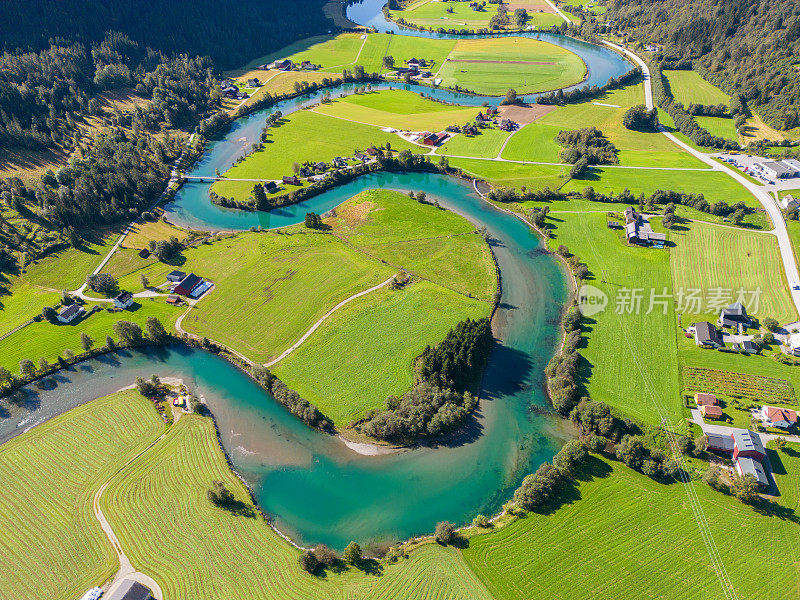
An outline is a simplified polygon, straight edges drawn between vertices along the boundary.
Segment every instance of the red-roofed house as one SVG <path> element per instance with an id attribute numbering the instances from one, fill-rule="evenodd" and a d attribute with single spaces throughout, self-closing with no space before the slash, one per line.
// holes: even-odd
<path id="1" fill-rule="evenodd" d="M 722 410 L 720 406 L 714 405 L 709 404 L 707 405 L 700 405 L 700 412 L 705 418 L 718 419 L 722 416 Z"/>
<path id="2" fill-rule="evenodd" d="M 788 429 L 797 424 L 797 412 L 789 409 L 767 406 L 762 406 L 759 415 L 762 421 L 767 426 Z"/>
<path id="3" fill-rule="evenodd" d="M 694 396 L 695 401 L 698 406 L 718 405 L 718 400 L 714 394 L 706 393 L 696 393 Z"/>

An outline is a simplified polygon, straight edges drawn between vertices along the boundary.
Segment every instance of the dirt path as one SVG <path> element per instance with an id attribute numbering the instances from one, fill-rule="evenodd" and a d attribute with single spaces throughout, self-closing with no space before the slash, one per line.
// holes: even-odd
<path id="1" fill-rule="evenodd" d="M 170 428 L 145 448 L 130 459 L 106 480 L 96 493 L 93 500 L 93 514 L 100 524 L 101 528 L 116 552 L 120 566 L 107 591 L 109 595 L 126 580 L 134 580 L 148 587 L 151 591 L 155 600 L 163 600 L 164 596 L 159 584 L 149 576 L 136 570 L 125 553 L 119 540 L 110 524 L 105 517 L 100 506 L 100 500 L 104 492 L 116 476 L 132 463 L 165 437 L 169 433 Z"/>
<path id="2" fill-rule="evenodd" d="M 383 282 L 366 290 L 357 293 L 342 301 L 335 306 L 324 315 L 315 323 L 311 327 L 298 341 L 279 356 L 273 360 L 265 364 L 266 367 L 270 367 L 283 359 L 296 349 L 320 326 L 330 315 L 350 302 L 358 298 L 388 285 L 394 279 L 394 274 Z"/>

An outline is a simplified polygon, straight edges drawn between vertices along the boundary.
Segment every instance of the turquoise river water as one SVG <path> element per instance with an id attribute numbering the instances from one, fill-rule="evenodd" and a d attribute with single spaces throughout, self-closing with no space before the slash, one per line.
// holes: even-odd
<path id="1" fill-rule="evenodd" d="M 567 291 L 559 265 L 541 249 L 541 243 L 523 222 L 481 200 L 467 183 L 435 174 L 371 174 L 295 206 L 264 213 L 250 213 L 217 207 L 208 200 L 209 184 L 186 184 L 167 207 L 170 219 L 182 226 L 213 230 L 244 230 L 252 226 L 279 227 L 300 222 L 307 211 L 324 213 L 365 188 L 425 191 L 445 207 L 486 228 L 500 270 L 502 298 L 492 324 L 496 342 L 482 384 L 480 406 L 460 437 L 439 447 L 422 447 L 383 456 L 364 456 L 349 449 L 338 438 L 312 430 L 293 417 L 239 370 L 212 354 L 180 347 L 120 353 L 83 363 L 29 389 L 26 409 L 0 416 L 0 442 L 74 406 L 131 384 L 136 375 L 179 376 L 202 394 L 216 418 L 223 445 L 235 469 L 247 481 L 262 509 L 273 517 L 277 526 L 301 544 L 324 542 L 341 550 L 352 538 L 364 542 L 389 542 L 432 531 L 437 521 L 467 522 L 480 513 L 491 515 L 508 499 L 523 477 L 557 452 L 562 437 L 543 392 L 543 370 L 558 342 L 558 318 Z M 315 101 L 318 95 L 312 94 L 239 119 L 222 139 L 211 143 L 190 174 L 209 175 L 217 168 L 224 172 L 258 138 L 266 113 L 279 109 L 287 114 Z M 557 41 L 583 56 L 596 81 L 624 73 L 631 66 L 611 51 L 559 36 L 548 36 L 548 41 Z M 381 20 L 380 0 L 370 0 L 348 8 L 350 18 L 400 32 L 395 25 Z M 486 99 L 415 86 L 403 86 L 444 100 L 474 105 Z M 333 94 L 350 92 L 352 86 L 341 86 Z"/>

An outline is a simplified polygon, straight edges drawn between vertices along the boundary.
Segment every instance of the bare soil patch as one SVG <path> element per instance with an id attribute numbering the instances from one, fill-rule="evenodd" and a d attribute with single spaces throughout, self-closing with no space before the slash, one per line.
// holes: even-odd
<path id="1" fill-rule="evenodd" d="M 531 13 L 548 13 L 555 14 L 553 7 L 543 0 L 535 1 L 537 0 L 527 1 L 522 1 L 503 3 L 507 6 L 507 10 L 512 13 L 518 8 L 522 8 Z"/>
<path id="2" fill-rule="evenodd" d="M 509 119 L 521 125 L 525 125 L 533 122 L 556 109 L 558 107 L 551 105 L 538 105 L 502 105 L 498 107 L 499 113 L 501 117 Z"/>

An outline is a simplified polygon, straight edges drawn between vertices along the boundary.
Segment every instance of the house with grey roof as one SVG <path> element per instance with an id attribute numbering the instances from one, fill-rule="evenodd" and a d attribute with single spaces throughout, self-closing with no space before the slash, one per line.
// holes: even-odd
<path id="1" fill-rule="evenodd" d="M 765 488 L 769 487 L 769 479 L 763 466 L 762 463 L 752 458 L 743 456 L 735 460 L 735 465 L 737 473 L 741 476 L 748 474 L 752 475 L 756 480 L 761 488 Z"/>
<path id="2" fill-rule="evenodd" d="M 107 596 L 106 600 L 150 600 L 152 597 L 151 592 L 147 587 L 136 581 L 127 578 L 120 586 L 115 589 L 113 593 Z"/>
<path id="3" fill-rule="evenodd" d="M 77 304 L 71 304 L 61 309 L 57 317 L 58 321 L 64 324 L 68 324 L 86 312 L 82 306 Z"/>
<path id="4" fill-rule="evenodd" d="M 714 325 L 707 321 L 694 324 L 695 332 L 695 341 L 698 346 L 711 346 L 715 348 L 719 348 L 724 346 L 721 336 Z"/>
<path id="5" fill-rule="evenodd" d="M 741 302 L 736 302 L 721 310 L 717 323 L 718 326 L 725 327 L 734 327 L 738 328 L 740 325 L 746 328 L 751 326 L 751 321 L 744 306 Z"/>

